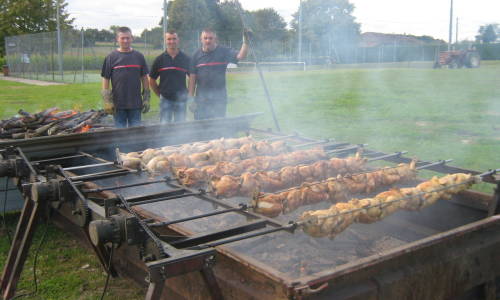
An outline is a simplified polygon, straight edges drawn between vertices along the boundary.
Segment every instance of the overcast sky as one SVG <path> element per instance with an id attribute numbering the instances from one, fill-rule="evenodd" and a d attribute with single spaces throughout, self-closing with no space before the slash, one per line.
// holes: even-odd
<path id="1" fill-rule="evenodd" d="M 354 15 L 357 21 L 362 24 L 362 32 L 375 32 L 423 35 L 428 35 L 446 40 L 448 39 L 449 15 L 450 0 L 350 0 L 355 6 Z M 77 27 L 106 29 L 113 25 L 125 25 L 131 27 L 135 34 L 139 35 L 143 29 L 157 26 L 162 14 L 162 0 L 68 0 L 68 12 L 76 19 L 74 23 Z M 468 39 L 473 39 L 481 25 L 492 23 L 500 23 L 500 0 L 454 0 L 454 21 L 459 17 L 459 40 Z M 286 21 L 290 21 L 292 15 L 298 8 L 299 0 L 240 0 L 244 8 L 248 10 L 254 10 L 272 7 L 284 17 Z"/>

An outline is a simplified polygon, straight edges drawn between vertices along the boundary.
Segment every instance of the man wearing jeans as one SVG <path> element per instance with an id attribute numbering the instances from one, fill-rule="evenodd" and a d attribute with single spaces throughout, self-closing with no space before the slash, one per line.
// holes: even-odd
<path id="1" fill-rule="evenodd" d="M 150 92 L 147 78 L 148 68 L 144 56 L 139 52 L 131 48 L 131 44 L 133 40 L 131 30 L 127 27 L 119 27 L 116 33 L 116 37 L 119 47 L 108 55 L 104 61 L 101 74 L 102 78 L 102 93 L 104 111 L 114 116 L 115 126 L 119 128 L 138 126 L 141 124 L 141 111 L 146 114 L 149 110 Z"/>
<path id="2" fill-rule="evenodd" d="M 166 51 L 157 57 L 153 63 L 149 77 L 149 83 L 152 90 L 160 97 L 160 123 L 181 122 L 186 120 L 186 110 L 187 92 L 186 81 L 190 64 L 190 60 L 188 56 L 179 50 L 179 39 L 176 31 L 170 31 L 165 34 Z M 158 87 L 157 81 L 156 81 L 160 77 L 160 83 Z"/>
<path id="3" fill-rule="evenodd" d="M 195 52 L 191 60 L 191 65 L 189 81 L 189 97 L 195 96 L 194 103 L 190 107 L 194 114 L 195 119 L 198 120 L 225 117 L 226 113 L 227 98 L 226 83 L 226 71 L 228 63 L 235 63 L 245 58 L 249 50 L 248 43 L 248 36 L 250 32 L 246 29 L 244 32 L 242 45 L 239 51 L 233 49 L 218 45 L 216 32 L 209 28 L 207 28 L 202 31 L 200 38 L 202 48 Z"/>

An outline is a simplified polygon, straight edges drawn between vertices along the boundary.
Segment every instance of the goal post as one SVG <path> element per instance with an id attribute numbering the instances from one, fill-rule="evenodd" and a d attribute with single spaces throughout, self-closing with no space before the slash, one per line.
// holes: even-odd
<path id="1" fill-rule="evenodd" d="M 264 70 L 273 71 L 282 71 L 299 70 L 306 71 L 306 63 L 304 62 L 288 61 L 283 61 L 281 62 L 259 62 L 259 66 Z M 256 63 L 254 62 L 239 62 L 238 64 L 238 68 L 243 69 L 255 69 L 256 67 Z"/>

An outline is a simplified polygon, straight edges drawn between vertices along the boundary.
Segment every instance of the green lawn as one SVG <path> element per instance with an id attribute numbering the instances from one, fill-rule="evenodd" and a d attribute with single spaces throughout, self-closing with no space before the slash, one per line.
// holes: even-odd
<path id="1" fill-rule="evenodd" d="M 453 158 L 455 165 L 482 170 L 500 167 L 498 152 L 500 148 L 500 86 L 498 79 L 500 62 L 485 64 L 479 69 L 440 70 L 424 69 L 353 69 L 281 73 L 267 73 L 266 78 L 282 129 L 286 132 L 296 131 L 305 135 L 320 138 L 330 137 L 357 143 L 368 143 L 370 148 L 386 151 L 408 150 L 410 155 L 429 160 Z M 272 119 L 258 78 L 253 74 L 235 74 L 230 76 L 231 113 L 236 114 L 252 111 L 261 111 L 267 114 L 255 122 L 254 127 L 273 127 Z"/>
<path id="2" fill-rule="evenodd" d="M 265 75 L 283 132 L 296 132 L 316 138 L 333 138 L 354 143 L 368 143 L 370 148 L 390 152 L 408 149 L 410 155 L 426 160 L 454 159 L 453 165 L 480 170 L 500 167 L 500 85 L 497 78 L 500 73 L 500 62 L 484 62 L 480 69 L 439 70 L 419 68 L 415 69 L 396 68 L 392 69 L 345 69 L 266 73 Z M 50 229 L 48 241 L 40 257 L 41 296 L 46 299 L 97 299 L 104 282 L 102 271 L 92 254 L 76 247 L 58 251 L 75 243 L 64 234 Z M 41 87 L 8 82 L 0 80 L 0 118 L 11 117 L 20 107 L 31 112 L 54 106 L 64 109 L 87 109 L 100 107 L 100 84 L 96 83 Z M 230 98 L 229 113 L 233 115 L 264 111 L 264 116 L 258 118 L 253 126 L 257 128 L 272 128 L 273 124 L 258 76 L 254 73 L 233 73 L 228 75 L 228 86 Z M 31 262 L 27 263 L 20 287 L 23 291 L 30 290 L 31 278 Z M 121 291 L 129 284 L 120 281 L 113 281 L 112 296 L 105 299 L 119 299 Z M 0 243 L 0 265 L 4 262 L 8 244 L 3 237 Z M 158 99 L 153 97 L 152 110 L 146 118 L 158 118 Z M 142 299 L 138 293 L 126 299 Z M 80 268 L 88 262 L 91 266 L 86 269 Z M 36 296 L 24 299 L 40 299 Z"/>
<path id="3" fill-rule="evenodd" d="M 368 143 L 371 148 L 387 151 L 408 150 L 409 154 L 427 160 L 453 158 L 456 165 L 482 170 L 500 167 L 500 159 L 497 154 L 500 144 L 500 85 L 497 78 L 500 73 L 500 62 L 486 62 L 478 69 L 439 70 L 418 68 L 414 69 L 395 68 L 391 69 L 347 69 L 283 72 L 272 72 L 265 75 L 282 130 L 286 132 L 296 131 L 305 135 L 320 138 L 334 138 L 355 143 Z M 87 109 L 100 107 L 100 83 L 77 84 L 43 87 L 0 81 L 0 118 L 12 117 L 20 108 L 30 111 L 35 111 L 56 105 L 62 109 Z M 257 119 L 253 126 L 259 128 L 271 128 L 273 124 L 260 81 L 256 73 L 232 73 L 227 76 L 230 99 L 229 112 L 233 115 L 255 112 L 265 112 L 264 116 Z M 153 96 L 152 110 L 145 118 L 158 118 L 158 98 Z"/>

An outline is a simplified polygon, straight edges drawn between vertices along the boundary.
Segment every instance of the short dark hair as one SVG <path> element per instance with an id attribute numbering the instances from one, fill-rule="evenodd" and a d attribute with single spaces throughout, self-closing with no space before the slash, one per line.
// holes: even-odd
<path id="1" fill-rule="evenodd" d="M 118 27 L 116 30 L 116 35 L 118 35 L 120 33 L 128 33 L 132 34 L 132 32 L 130 28 L 125 26 L 121 27 Z"/>
<path id="2" fill-rule="evenodd" d="M 166 33 L 171 34 L 177 34 L 177 31 L 175 29 L 171 29 L 166 32 Z"/>
<path id="3" fill-rule="evenodd" d="M 201 33 L 213 33 L 216 37 L 217 35 L 216 31 L 209 27 L 207 27 L 203 29 Z"/>

